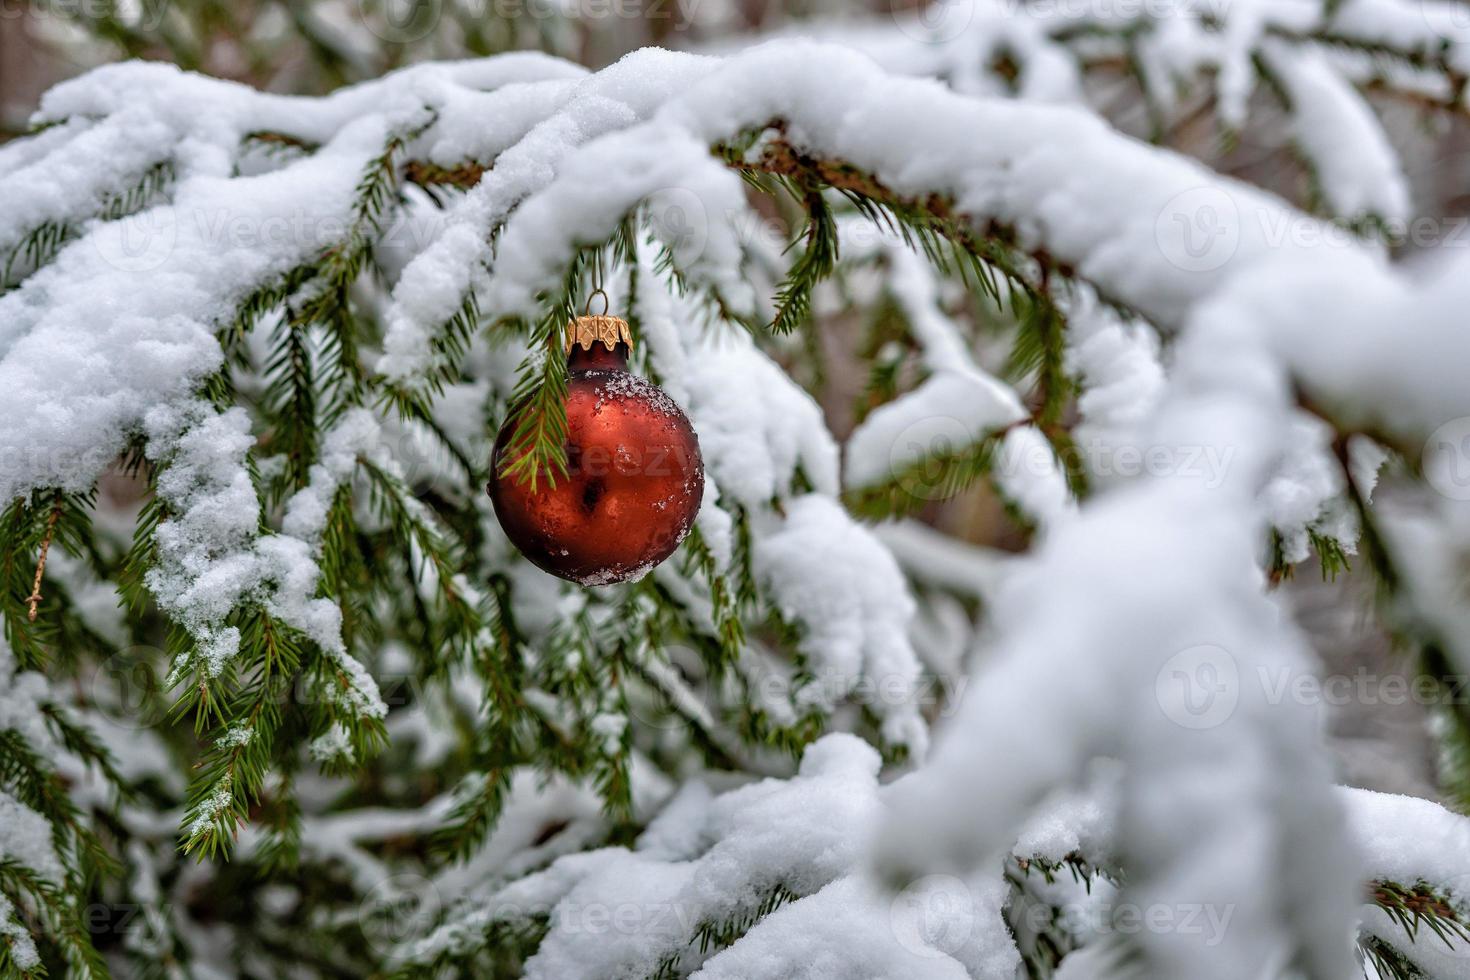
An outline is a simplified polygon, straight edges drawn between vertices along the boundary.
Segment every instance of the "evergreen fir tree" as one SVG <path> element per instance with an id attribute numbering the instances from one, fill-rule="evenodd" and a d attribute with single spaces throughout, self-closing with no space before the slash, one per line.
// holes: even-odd
<path id="1" fill-rule="evenodd" d="M 0 935 L 0 976 L 1067 977 L 1461 977 L 1470 952 L 1470 736 L 1465 568 L 1463 262 L 1416 273 L 1389 259 L 1412 215 L 1403 169 L 1365 92 L 1437 118 L 1465 114 L 1470 61 L 1453 4 L 1373 0 L 1234 3 L 1116 17 L 978 3 L 955 38 L 921 18 L 832 44 L 785 39 L 716 57 L 643 49 L 595 73 L 539 53 L 418 64 L 317 97 L 277 95 L 144 61 L 102 67 L 48 92 L 26 136 L 0 147 Z M 565 462 L 566 327 L 599 289 L 632 324 L 635 369 L 663 387 L 696 424 L 708 474 L 703 508 L 680 552 L 637 582 L 585 589 L 545 576 L 510 549 L 486 496 L 491 440 L 516 404 L 524 475 L 551 478 Z M 1448 807 L 1335 786 L 1308 704 L 1290 692 L 1316 668 L 1274 588 L 1314 555 L 1324 573 L 1372 576 L 1381 624 L 1401 642 L 1437 715 Z M 1286 119 L 1305 192 L 1294 205 L 1170 150 L 1202 98 L 1230 142 L 1265 112 Z M 817 401 L 836 315 L 857 322 L 867 377 L 840 447 Z M 979 486 L 1003 507 L 1017 556 L 950 540 L 912 518 Z M 1155 145 L 1125 136 L 1082 105 L 1085 80 L 1111 71 L 1137 86 Z M 143 26 L 109 14 L 89 27 L 133 51 L 175 18 Z M 865 46 L 927 76 L 902 77 L 852 48 Z M 1383 472 L 1400 499 L 1373 500 Z"/>

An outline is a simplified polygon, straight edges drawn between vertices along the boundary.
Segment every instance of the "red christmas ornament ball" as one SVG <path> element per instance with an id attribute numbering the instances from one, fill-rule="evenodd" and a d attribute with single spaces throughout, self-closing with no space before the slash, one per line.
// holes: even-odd
<path id="1" fill-rule="evenodd" d="M 520 406 L 513 408 L 497 436 L 489 494 L 499 521 L 509 540 L 534 564 L 552 574 L 585 585 L 606 585 L 630 579 L 665 560 L 685 538 L 701 505 L 704 483 L 703 465 L 696 436 L 686 416 L 661 389 L 627 370 L 630 337 L 626 322 L 614 317 L 580 317 L 573 325 L 568 361 L 566 474 L 540 474 L 532 487 L 531 480 L 504 472 L 514 458 L 510 447 Z"/>

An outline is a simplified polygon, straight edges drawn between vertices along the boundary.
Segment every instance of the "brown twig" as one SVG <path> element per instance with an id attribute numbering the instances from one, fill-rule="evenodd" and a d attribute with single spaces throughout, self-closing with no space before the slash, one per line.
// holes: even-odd
<path id="1" fill-rule="evenodd" d="M 443 167 L 425 161 L 411 160 L 404 165 L 403 177 L 405 181 L 425 187 L 440 186 L 451 186 L 467 190 L 477 184 L 489 168 L 472 160 L 452 167 Z"/>
<path id="2" fill-rule="evenodd" d="M 730 168 L 741 172 L 770 174 L 850 193 L 894 209 L 924 215 L 932 230 L 967 252 L 981 257 L 1009 277 L 1038 289 L 1044 289 L 1043 279 L 1051 274 L 1068 279 L 1078 279 L 1077 271 L 1043 249 L 1024 249 L 1015 230 L 995 220 L 978 220 L 959 211 L 953 199 L 938 192 L 915 198 L 896 193 L 872 174 L 844 160 L 816 158 L 800 150 L 785 137 L 786 123 L 778 118 L 765 127 L 775 134 L 763 143 L 759 158 L 752 159 L 724 144 L 714 146 L 714 155 Z M 1114 302 L 1099 284 L 1093 284 L 1105 301 Z M 1035 264 L 1034 274 L 1024 267 L 1027 260 Z"/>
<path id="3" fill-rule="evenodd" d="M 29 607 L 28 620 L 33 622 L 37 619 L 38 605 L 42 601 L 41 584 L 54 531 L 62 512 L 62 504 L 60 496 L 58 496 L 48 520 L 46 531 L 41 543 L 38 562 L 33 583 L 32 593 L 26 600 Z"/>

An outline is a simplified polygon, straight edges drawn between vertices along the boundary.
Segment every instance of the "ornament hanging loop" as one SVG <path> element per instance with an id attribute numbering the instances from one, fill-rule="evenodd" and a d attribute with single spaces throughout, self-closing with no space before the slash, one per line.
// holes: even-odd
<path id="1" fill-rule="evenodd" d="M 600 297 L 602 301 L 603 309 L 597 316 L 606 316 L 610 308 L 610 304 L 609 297 L 603 289 L 598 288 L 589 295 L 584 307 L 583 316 L 591 316 L 591 307 L 594 299 Z"/>

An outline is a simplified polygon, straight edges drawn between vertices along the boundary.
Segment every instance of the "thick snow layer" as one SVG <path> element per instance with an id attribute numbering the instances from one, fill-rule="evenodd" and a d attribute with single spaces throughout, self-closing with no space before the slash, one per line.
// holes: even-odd
<path id="1" fill-rule="evenodd" d="M 1470 912 L 1470 824 L 1461 816 L 1427 800 L 1344 788 L 1340 791 L 1351 826 L 1363 851 L 1371 877 L 1410 888 L 1423 884 L 1452 902 L 1462 922 Z M 1398 948 L 1432 977 L 1462 976 L 1470 956 L 1470 945 L 1447 932 L 1443 937 L 1424 927 L 1412 941 L 1379 908 L 1364 907 L 1362 928 Z"/>
<path id="2" fill-rule="evenodd" d="M 1123 767 L 1114 760 L 1100 759 L 1093 763 L 1085 778 L 1085 789 L 1057 793 L 1042 804 L 1031 821 L 1025 825 L 1013 848 L 1013 853 L 1021 859 L 1038 858 L 1058 863 L 1073 855 L 1080 855 L 1096 866 L 1106 866 L 1114 858 Z"/>
<path id="3" fill-rule="evenodd" d="M 845 486 L 860 489 L 898 479 L 903 487 L 921 498 L 939 491 L 909 471 L 937 456 L 962 454 L 988 439 L 999 439 L 992 471 L 1001 493 L 1044 524 L 1071 511 L 1070 492 L 1046 440 L 1026 424 L 1030 418 L 1017 392 L 977 365 L 957 324 L 943 311 L 937 274 L 920 255 L 892 235 L 882 241 L 881 252 L 886 261 L 886 287 L 901 310 L 918 346 L 927 378 L 913 390 L 873 410 L 851 434 L 845 448 Z"/>
<path id="4" fill-rule="evenodd" d="M 847 444 L 846 480 L 851 487 L 862 487 L 880 484 L 948 449 L 957 453 L 1026 416 L 1015 394 L 989 377 L 960 369 L 936 374 L 914 390 L 873 410 L 853 433 Z"/>
<path id="5" fill-rule="evenodd" d="M 34 940 L 23 924 L 17 919 L 15 907 L 8 898 L 0 895 L 0 938 L 7 944 L 9 956 L 14 965 L 22 970 L 32 970 L 42 963 Z"/>
<path id="6" fill-rule="evenodd" d="M 863 839 L 877 815 L 879 758 L 872 748 L 851 735 L 831 735 L 808 747 L 796 778 L 756 782 L 716 797 L 695 788 L 679 795 L 633 850 L 612 848 L 564 857 L 540 873 L 526 877 L 479 902 L 406 952 L 410 960 L 423 960 L 495 922 L 513 924 L 538 913 L 550 916 L 551 930 L 525 968 L 526 977 L 566 979 L 648 975 L 669 957 L 693 967 L 703 959 L 695 935 L 701 924 L 723 924 L 755 909 L 780 886 L 799 896 L 812 895 L 859 866 Z"/>
<path id="7" fill-rule="evenodd" d="M 530 87 L 506 90 L 501 99 L 486 98 L 480 109 L 495 117 L 509 110 L 527 128 L 511 137 L 485 177 L 452 208 L 441 237 L 409 264 L 396 286 L 381 368 L 392 377 L 409 378 L 431 366 L 428 339 L 456 312 L 466 292 L 486 286 L 486 269 L 495 255 L 488 231 L 501 224 L 529 197 L 553 184 L 561 167 L 583 144 L 632 125 L 704 67 L 703 59 L 661 51 L 641 52 L 572 86 L 557 81 L 551 100 L 557 112 L 537 118 L 516 107 L 530 97 L 543 106 L 548 96 Z M 653 191 L 671 186 L 667 183 L 643 184 L 636 172 L 625 175 L 624 195 L 598 193 L 598 182 L 561 185 L 575 200 L 552 198 L 536 207 L 554 209 L 563 215 L 554 226 L 524 232 L 539 235 L 530 254 L 513 256 L 530 277 L 536 276 L 554 254 L 567 255 L 576 244 L 600 241 L 611 228 L 590 239 L 580 238 L 575 207 L 594 204 L 601 213 L 615 209 L 618 217 Z M 502 300 L 513 313 L 532 298 L 512 289 Z M 624 141 L 625 152 L 642 153 L 644 148 Z M 595 156 L 579 166 L 597 167 Z M 664 171 L 665 181 L 675 177 L 674 172 Z"/>
<path id="8" fill-rule="evenodd" d="M 1140 445 L 1141 429 L 1156 408 L 1163 391 L 1164 379 L 1157 336 L 1146 324 L 1126 321 L 1085 293 L 1068 309 L 1067 368 L 1079 381 L 1081 390 L 1076 403 L 1080 420 L 1072 434 L 1092 479 L 1105 486 L 1130 476 L 1115 465 L 1126 447 L 1136 452 L 1141 461 L 1145 447 Z"/>
<path id="9" fill-rule="evenodd" d="M 909 980 L 918 976 L 935 980 L 1010 980 L 1020 959 L 1000 917 L 1005 888 L 997 874 L 992 890 L 980 902 L 968 888 L 959 893 L 968 901 L 945 901 L 953 897 L 938 884 L 928 891 L 916 889 L 896 900 L 890 893 L 858 877 L 843 878 L 763 919 L 736 944 L 715 956 L 691 976 L 700 980 L 821 980 L 838 977 L 862 977 L 874 980 Z M 979 961 L 973 971 L 967 969 L 967 961 Z M 932 937 L 939 939 L 939 945 L 928 945 Z"/>
<path id="10" fill-rule="evenodd" d="M 7 465 L 0 472 L 0 498 L 10 499 L 36 486 L 86 489 L 122 449 L 126 435 L 139 429 L 144 413 L 160 405 L 182 405 L 205 376 L 220 367 L 221 351 L 212 334 L 250 291 L 313 257 L 331 241 L 322 237 L 322 228 L 345 228 L 358 177 L 367 159 L 381 151 L 385 135 L 381 120 L 368 117 L 318 153 L 267 175 L 227 179 L 204 175 L 179 184 L 173 202 L 132 218 L 99 224 L 87 236 L 67 247 L 55 261 L 0 300 L 0 448 Z"/>
<path id="11" fill-rule="evenodd" d="M 1040 430 L 1033 426 L 1021 426 L 1009 430 L 1000 441 L 994 465 L 995 481 L 1000 494 L 1045 527 L 1053 525 L 1075 513 L 1075 504 L 1052 447 Z"/>
<path id="12" fill-rule="evenodd" d="M 726 331 L 691 339 L 683 382 L 688 392 L 688 409 L 709 471 L 722 493 L 748 508 L 762 508 L 772 500 L 787 496 L 799 471 L 817 491 L 832 495 L 837 489 L 837 449 L 815 401 L 745 336 Z"/>
<path id="13" fill-rule="evenodd" d="M 312 465 L 308 486 L 294 494 L 287 503 L 282 525 L 283 533 L 315 545 L 325 529 L 329 510 L 336 490 L 354 474 L 359 456 L 377 456 L 381 461 L 382 453 L 376 453 L 381 435 L 379 423 L 368 410 L 356 409 L 344 415 L 324 438 L 321 450 L 321 462 Z"/>
<path id="14" fill-rule="evenodd" d="M 207 677 L 217 677 L 239 653 L 239 629 L 225 623 L 233 609 L 250 602 L 262 602 L 267 610 L 314 641 L 336 666 L 344 683 L 340 697 L 350 710 L 365 717 L 381 718 L 386 712 L 375 682 L 345 648 L 341 633 L 341 611 L 332 599 L 316 596 L 319 574 L 309 542 L 286 534 L 260 533 L 260 504 L 243 459 L 253 440 L 245 410 L 236 407 L 218 415 L 206 403 L 195 403 L 181 411 L 165 405 L 153 408 L 145 419 L 150 455 L 165 464 L 156 491 L 171 513 L 157 528 L 158 561 L 147 573 L 146 582 L 162 607 L 190 632 L 196 649 L 175 662 L 173 678 L 197 668 Z M 327 454 L 321 473 L 341 466 L 340 453 Z M 298 505 L 295 523 L 306 524 Z"/>
<path id="15" fill-rule="evenodd" d="M 117 66 L 54 89 L 43 107 L 44 118 L 129 111 L 150 111 L 167 124 L 154 142 L 189 147 L 199 156 L 180 169 L 171 202 L 122 221 L 96 223 L 54 263 L 0 301 L 0 422 L 15 445 L 0 444 L 4 457 L 21 461 L 0 475 L 0 496 L 39 486 L 84 487 L 105 467 L 148 406 L 185 397 L 220 361 L 210 331 L 245 294 L 333 244 L 327 229 L 346 227 L 358 175 L 392 132 L 423 125 L 423 109 L 456 102 L 460 77 L 526 81 L 474 96 L 481 112 L 520 107 L 521 124 L 466 150 L 501 150 L 482 182 L 452 205 L 439 234 L 406 268 L 395 288 L 382 369 L 406 378 L 430 366 L 429 339 L 472 289 L 485 294 L 493 267 L 497 286 L 483 297 L 501 312 L 522 312 L 575 244 L 604 235 L 614 217 L 645 201 L 674 200 L 697 233 L 684 264 L 722 292 L 740 292 L 731 227 L 739 222 L 738 182 L 696 149 L 785 117 L 790 138 L 814 153 L 846 159 L 905 195 L 948 194 L 973 219 L 1013 225 L 1025 247 L 1043 248 L 1113 297 L 1166 325 L 1178 325 L 1188 305 L 1268 255 L 1274 266 L 1307 247 L 1296 233 L 1274 241 L 1281 227 L 1315 227 L 1259 191 L 1215 177 L 1196 165 L 1122 137 L 1083 111 L 966 99 L 921 80 L 890 78 L 860 56 L 831 47 L 790 42 L 765 46 L 722 60 L 644 51 L 579 82 L 545 59 L 407 71 L 320 101 L 277 98 L 155 66 Z M 259 176 L 227 177 L 241 134 L 270 127 L 325 142 L 323 149 Z M 1219 252 L 1196 261 L 1192 228 L 1205 209 L 1224 222 Z M 416 139 L 448 163 L 443 124 L 431 125 Z M 504 221 L 503 247 L 493 249 L 489 232 Z M 109 310 L 104 331 L 91 329 L 99 306 Z M 973 131 L 993 134 L 980 144 L 962 136 Z M 536 121 L 527 103 L 555 113 Z M 211 113 L 187 111 L 207 99 Z M 28 218 L 3 226 L 25 232 Z M 242 248 L 239 228 L 254 232 Z M 608 179 L 573 180 L 579 172 Z"/>
<path id="16" fill-rule="evenodd" d="M 1084 110 L 965 99 L 930 81 L 888 78 L 860 56 L 828 47 L 782 42 L 758 47 L 719 64 L 660 113 L 713 142 L 780 116 L 788 121 L 788 138 L 814 154 L 834 156 L 875 174 L 898 193 L 920 197 L 933 192 L 952 195 L 962 212 L 981 222 L 991 219 L 1016 228 L 1024 248 L 1042 248 L 1117 299 L 1164 325 L 1178 324 L 1189 305 L 1237 271 L 1310 248 L 1296 234 L 1278 242 L 1272 231 L 1299 221 L 1308 231 L 1320 226 L 1258 190 L 1214 175 L 1199 165 L 1122 137 Z M 1207 207 L 1225 222 L 1203 257 L 1192 254 L 1200 243 L 1188 231 Z M 974 131 L 989 134 L 983 142 L 968 138 Z M 834 96 L 845 108 L 834 112 Z"/>
<path id="17" fill-rule="evenodd" d="M 1222 322 L 1198 325 L 1181 342 L 1172 375 L 1147 438 L 1161 446 L 1240 447 L 1238 458 L 1215 487 L 1174 472 L 1147 476 L 1089 502 L 1012 571 L 994 604 L 993 652 L 976 672 L 959 712 L 938 739 L 929 766 L 894 787 L 893 806 L 876 851 L 883 867 L 912 874 L 980 862 L 1015 841 L 1041 799 L 1078 783 L 1094 758 L 1113 755 L 1126 765 L 1115 844 L 1130 873 L 1123 897 L 1144 907 L 1189 901 L 1234 910 L 1231 926 L 1217 944 L 1182 929 L 1139 937 L 1162 975 L 1229 979 L 1266 972 L 1277 950 L 1291 950 L 1327 975 L 1346 975 L 1352 965 L 1341 935 L 1352 915 L 1353 849 L 1316 744 L 1315 720 L 1306 706 L 1273 702 L 1260 679 L 1275 670 L 1309 670 L 1300 640 L 1262 590 L 1255 544 L 1267 521 L 1257 490 L 1287 441 L 1291 402 L 1285 377 L 1243 327 Z M 1303 909 L 1296 919 L 1277 916 L 1282 907 Z"/>
<path id="18" fill-rule="evenodd" d="M 1216 302 L 1201 307 L 1200 320 L 1230 317 L 1252 326 L 1317 400 L 1326 403 L 1341 422 L 1419 440 L 1447 422 L 1470 415 L 1470 388 L 1461 383 L 1457 368 L 1470 354 L 1470 339 L 1462 328 L 1462 313 L 1470 291 L 1467 263 L 1456 258 L 1411 273 L 1391 274 L 1362 255 L 1346 252 L 1327 262 L 1273 264 L 1240 281 Z M 1321 343 L 1323 329 L 1331 330 L 1332 343 Z"/>
<path id="19" fill-rule="evenodd" d="M 389 130 L 471 87 L 570 77 L 579 70 L 540 55 L 514 55 L 483 62 L 421 66 L 320 99 L 284 97 L 182 72 L 172 66 L 140 62 L 109 66 L 58 86 L 45 95 L 37 121 L 68 120 L 44 133 L 36 148 L 10 153 L 0 174 L 0 192 L 10 204 L 0 222 L 0 254 L 44 222 L 72 222 L 97 214 L 104 192 L 128 190 L 150 163 L 172 160 L 176 174 L 169 202 L 120 221 L 87 223 L 82 238 L 65 248 L 57 260 L 0 300 L 0 418 L 7 436 L 0 437 L 0 499 L 9 499 L 37 485 L 84 489 L 112 459 L 149 407 L 185 398 L 221 361 L 213 333 L 247 293 L 316 255 L 347 227 L 354 190 L 366 161 L 381 152 Z M 266 174 L 231 177 L 242 136 L 269 130 L 324 144 L 320 150 Z"/>
<path id="20" fill-rule="evenodd" d="M 0 862 L 13 862 L 23 865 L 53 884 L 60 885 L 66 875 L 66 870 L 58 856 L 53 841 L 53 828 L 47 819 L 3 790 L 0 790 Z"/>
<path id="21" fill-rule="evenodd" d="M 51 700 L 47 678 L 39 672 L 19 670 L 12 652 L 4 638 L 0 636 L 0 730 L 13 730 L 23 737 L 27 745 L 44 751 L 56 749 L 56 742 L 44 720 L 40 706 Z"/>
<path id="22" fill-rule="evenodd" d="M 1330 65 L 1325 55 L 1314 51 L 1303 52 L 1278 42 L 1265 47 L 1269 68 L 1280 81 L 1292 106 L 1291 133 L 1310 163 L 1334 213 L 1345 216 L 1374 215 L 1390 222 L 1403 223 L 1411 217 L 1408 190 L 1404 174 L 1383 127 L 1362 95 Z"/>
<path id="23" fill-rule="evenodd" d="M 577 245 L 600 242 L 610 236 L 633 205 L 642 202 L 668 213 L 667 220 L 654 220 L 654 230 L 670 232 L 668 245 L 686 273 L 715 287 L 743 310 L 753 305 L 750 287 L 741 274 L 741 248 L 736 233 L 746 209 L 743 182 L 710 156 L 708 145 L 681 131 L 661 127 L 637 126 L 593 140 L 568 154 L 553 181 L 515 210 L 497 243 L 492 279 L 486 293 L 486 312 L 492 315 L 520 315 L 534 320 L 539 315 L 541 295 L 556 286 Z M 610 106 L 598 106 L 600 117 L 607 118 Z"/>
<path id="24" fill-rule="evenodd" d="M 813 680 L 795 692 L 798 705 L 827 709 L 854 691 L 860 681 L 866 682 L 865 703 L 882 719 L 885 739 L 923 754 L 928 737 L 914 697 L 919 679 L 919 664 L 907 634 L 915 606 L 896 561 L 869 531 L 859 525 L 831 498 L 813 494 L 787 502 L 785 524 L 758 539 L 755 554 L 755 570 L 779 613 L 802 632 L 798 646 Z"/>
<path id="25" fill-rule="evenodd" d="M 1408 885 L 1423 882 L 1442 889 L 1453 888 L 1455 898 L 1470 909 L 1470 824 L 1464 817 L 1430 801 L 1357 789 L 1342 788 L 1339 792 L 1347 814 L 1350 828 L 1358 841 L 1371 877 Z"/>

